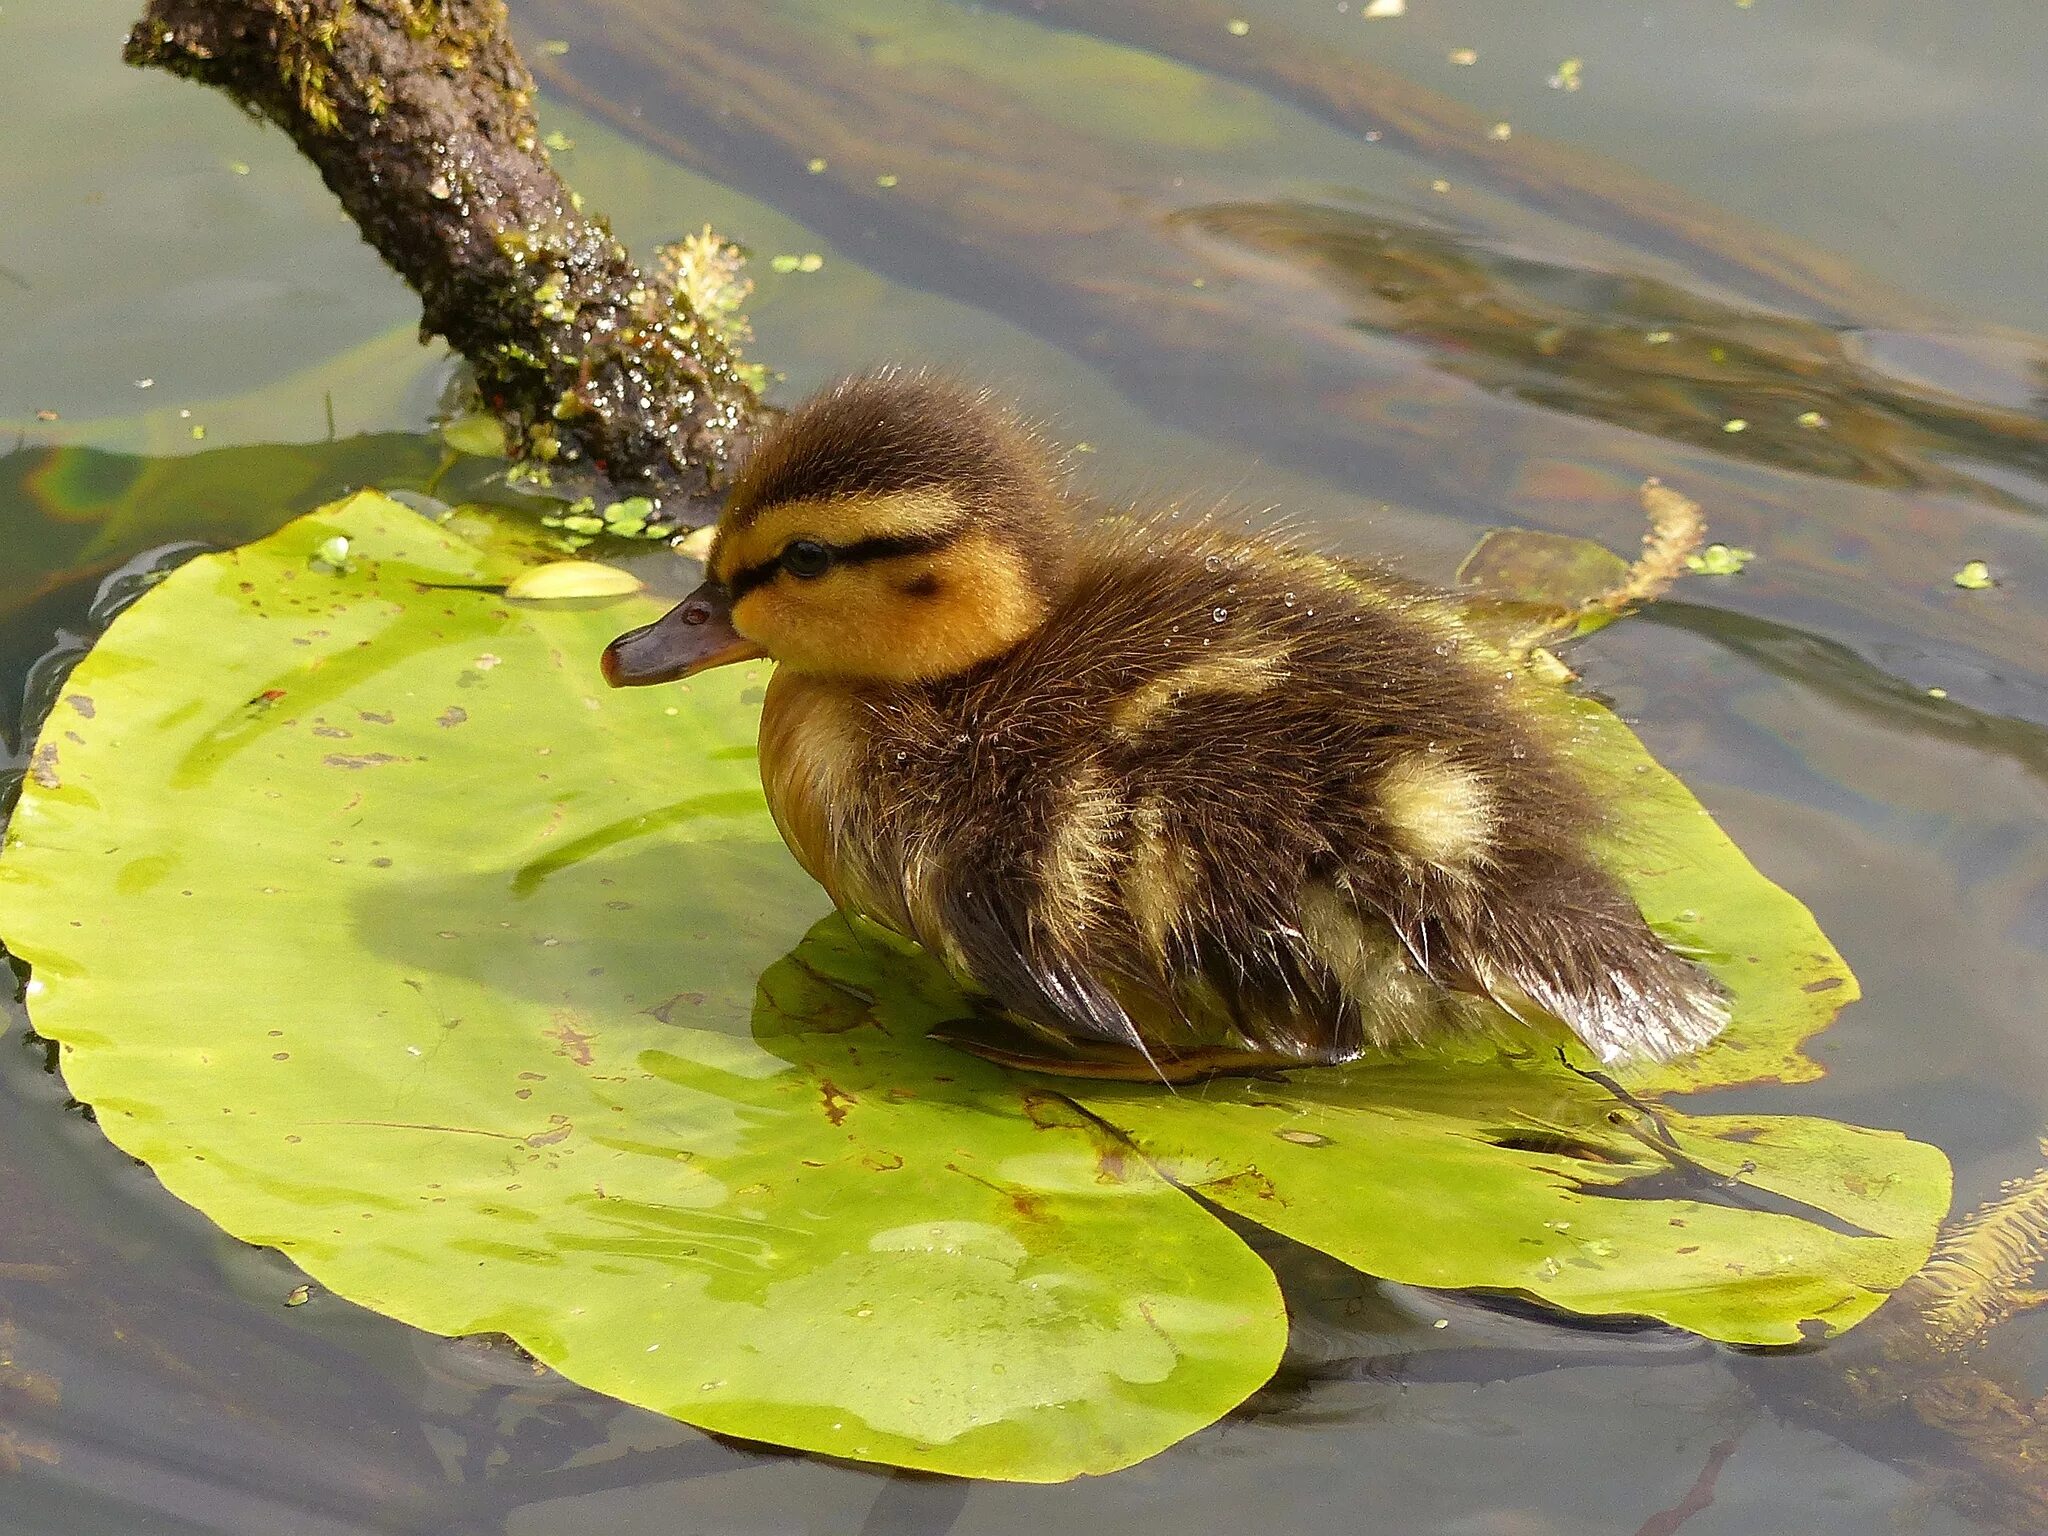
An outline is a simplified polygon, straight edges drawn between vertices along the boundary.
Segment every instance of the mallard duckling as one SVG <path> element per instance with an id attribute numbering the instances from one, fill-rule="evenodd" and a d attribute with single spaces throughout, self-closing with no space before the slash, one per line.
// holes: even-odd
<path id="1" fill-rule="evenodd" d="M 921 373 L 885 372 L 830 388 L 775 425 L 737 478 L 697 591 L 658 622 L 618 638 L 603 656 L 612 685 L 655 684 L 743 658 L 774 659 L 759 735 L 765 796 L 788 846 L 838 905 L 915 940 L 1032 1046 L 980 1048 L 1054 1070 L 1181 1079 L 1221 1069 L 1328 1063 L 1500 1018 L 1562 1021 L 1603 1061 L 1670 1057 L 1711 1040 L 1726 1020 L 1724 997 L 1703 971 L 1665 946 L 1589 849 L 1603 812 L 1519 673 L 1464 627 L 1447 595 L 1173 514 L 1088 521 L 1064 495 L 1043 442 L 985 396 Z"/>

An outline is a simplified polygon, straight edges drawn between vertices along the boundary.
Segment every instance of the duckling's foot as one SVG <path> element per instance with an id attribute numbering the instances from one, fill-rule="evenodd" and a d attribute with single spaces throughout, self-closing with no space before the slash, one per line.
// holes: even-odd
<path id="1" fill-rule="evenodd" d="M 1029 1029 L 1011 1021 L 982 1015 L 944 1023 L 930 1032 L 932 1038 L 1004 1067 L 1050 1075 L 1108 1081 L 1152 1082 L 1178 1086 L 1221 1075 L 1265 1073 L 1308 1065 L 1299 1059 L 1239 1048 L 1191 1047 L 1174 1054 L 1155 1052 L 1151 1057 L 1131 1047 L 1108 1042 L 1082 1041 Z"/>

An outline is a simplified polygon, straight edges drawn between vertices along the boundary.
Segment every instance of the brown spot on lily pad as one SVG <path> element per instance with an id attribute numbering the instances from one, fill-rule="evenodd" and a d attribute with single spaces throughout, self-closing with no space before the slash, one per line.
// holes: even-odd
<path id="1" fill-rule="evenodd" d="M 592 1065 L 594 1058 L 590 1045 L 595 1035 L 580 1027 L 573 1014 L 563 1010 L 555 1013 L 552 1027 L 542 1032 L 545 1037 L 556 1042 L 555 1053 L 571 1059 L 576 1065 L 586 1067 Z"/>
<path id="2" fill-rule="evenodd" d="M 329 754 L 322 759 L 326 766 L 355 770 L 384 764 L 414 761 L 409 757 L 380 752 L 360 754 Z"/>
<path id="3" fill-rule="evenodd" d="M 856 1098 L 838 1087 L 828 1079 L 821 1081 L 820 1088 L 825 1116 L 835 1128 L 842 1124 L 850 1107 L 857 1103 Z"/>
<path id="4" fill-rule="evenodd" d="M 1803 985 L 1802 991 L 1810 994 L 1821 993 L 1837 989 L 1843 985 L 1843 980 L 1839 977 L 1827 977 Z"/>
<path id="5" fill-rule="evenodd" d="M 437 725 L 443 728 L 452 728 L 466 722 L 469 717 L 466 710 L 458 706 L 451 705 L 437 717 Z"/>
<path id="6" fill-rule="evenodd" d="M 89 719 L 95 718 L 96 707 L 91 697 L 81 694 L 71 694 L 66 696 L 66 701 L 82 718 Z"/>
<path id="7" fill-rule="evenodd" d="M 55 744 L 46 742 L 38 746 L 31 758 L 29 769 L 30 776 L 39 787 L 50 790 L 59 789 L 61 781 L 58 772 L 58 752 Z"/>
<path id="8" fill-rule="evenodd" d="M 525 1139 L 527 1145 L 537 1147 L 552 1145 L 564 1140 L 573 1132 L 573 1125 L 566 1116 L 559 1114 L 551 1114 L 549 1128 L 528 1135 Z"/>

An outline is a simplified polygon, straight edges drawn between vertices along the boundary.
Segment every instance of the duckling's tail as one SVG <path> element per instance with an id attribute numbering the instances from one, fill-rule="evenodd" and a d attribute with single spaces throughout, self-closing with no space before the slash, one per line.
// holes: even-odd
<path id="1" fill-rule="evenodd" d="M 1706 970 L 1671 950 L 1646 923 L 1627 894 L 1590 869 L 1578 882 L 1547 883 L 1541 905 L 1526 904 L 1509 914 L 1493 908 L 1487 933 L 1477 945 L 1457 945 L 1470 972 L 1505 1010 L 1522 1018 L 1530 1006 L 1563 1022 L 1605 1064 L 1641 1059 L 1667 1060 L 1696 1051 L 1718 1036 L 1730 1020 L 1729 999 Z"/>

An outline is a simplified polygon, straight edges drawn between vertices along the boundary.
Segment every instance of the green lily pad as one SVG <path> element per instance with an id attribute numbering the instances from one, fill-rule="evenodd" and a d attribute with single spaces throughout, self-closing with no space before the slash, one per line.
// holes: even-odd
<path id="1" fill-rule="evenodd" d="M 1855 992 L 1847 971 L 1800 904 L 1763 880 L 1611 715 L 1560 693 L 1657 855 L 1628 871 L 1648 915 L 1707 956 L 1737 1001 L 1731 1037 L 1696 1060 L 1614 1081 L 1528 1035 L 1264 1080 L 1108 1088 L 1006 1071 L 924 1037 L 960 1007 L 944 976 L 907 946 L 837 917 L 783 849 L 761 802 L 753 740 L 762 668 L 730 669 L 670 689 L 608 692 L 596 673 L 603 641 L 659 611 L 648 597 L 522 605 L 495 592 L 518 568 L 380 496 L 359 494 L 255 544 L 188 563 L 121 616 L 73 675 L 43 735 L 0 861 L 0 936 L 33 967 L 30 1012 L 108 1135 L 236 1237 L 283 1249 L 326 1289 L 437 1333 L 502 1332 L 587 1385 L 724 1433 L 925 1469 L 1041 1482 L 1126 1466 L 1217 1419 L 1269 1377 L 1285 1339 L 1285 1312 L 1271 1272 L 1208 1207 L 1218 1205 L 1396 1280 L 1519 1291 L 1570 1309 L 1659 1316 L 1731 1341 L 1788 1342 L 1850 1325 L 1923 1261 L 1948 1198 L 1941 1154 L 1892 1135 L 1808 1119 L 1687 1115 L 1648 1094 L 1814 1073 L 1798 1046 Z"/>
<path id="2" fill-rule="evenodd" d="M 1576 609 L 1608 593 L 1628 578 L 1629 562 L 1594 540 L 1530 529 L 1496 528 L 1486 533 L 1458 568 L 1458 582 L 1498 596 L 1547 601 L 1564 610 Z"/>

